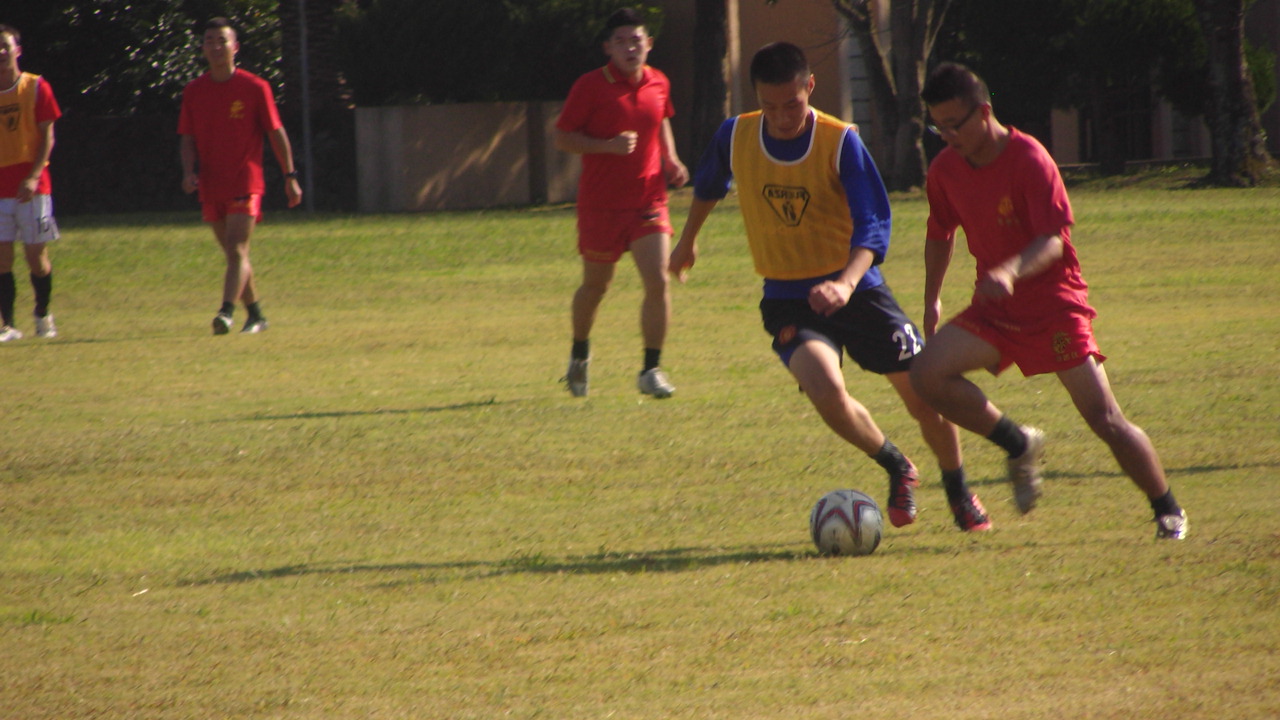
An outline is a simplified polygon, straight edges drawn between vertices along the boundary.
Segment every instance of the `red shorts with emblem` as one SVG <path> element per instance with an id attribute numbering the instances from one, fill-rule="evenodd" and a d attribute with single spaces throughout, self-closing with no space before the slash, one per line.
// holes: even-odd
<path id="1" fill-rule="evenodd" d="M 253 194 L 224 201 L 202 203 L 202 218 L 207 224 L 223 220 L 229 215 L 252 215 L 256 221 L 261 221 L 262 217 L 261 208 L 261 195 Z"/>
<path id="2" fill-rule="evenodd" d="M 642 210 L 599 210 L 578 208 L 577 220 L 579 252 L 585 260 L 600 263 L 616 263 L 636 240 L 650 235 L 661 234 L 671 235 L 672 231 L 667 205 L 658 205 Z"/>
<path id="3" fill-rule="evenodd" d="M 1015 363 L 1025 376 L 1063 371 L 1078 366 L 1091 356 L 1101 363 L 1107 358 L 1100 353 L 1092 328 L 1092 318 L 1086 314 L 1069 313 L 1031 328 L 1017 326 L 992 317 L 981 304 L 973 304 L 952 319 L 951 323 L 973 334 L 995 347 L 999 352 L 1001 357 L 998 367 L 989 369 L 996 375 Z"/>

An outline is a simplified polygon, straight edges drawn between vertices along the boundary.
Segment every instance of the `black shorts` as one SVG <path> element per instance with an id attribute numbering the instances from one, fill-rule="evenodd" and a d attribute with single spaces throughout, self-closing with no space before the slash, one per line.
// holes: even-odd
<path id="1" fill-rule="evenodd" d="M 815 340 L 824 342 L 839 353 L 845 352 L 866 371 L 881 374 L 908 371 L 913 357 L 924 348 L 923 336 L 899 306 L 887 284 L 854 293 L 848 304 L 828 318 L 812 310 L 807 299 L 762 299 L 760 309 L 765 330 L 774 337 L 772 347 L 784 364 L 788 364 L 793 353 L 804 341 Z"/>

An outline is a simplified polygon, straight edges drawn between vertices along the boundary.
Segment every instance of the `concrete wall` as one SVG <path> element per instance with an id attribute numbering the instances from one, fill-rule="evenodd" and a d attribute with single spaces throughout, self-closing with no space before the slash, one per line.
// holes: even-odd
<path id="1" fill-rule="evenodd" d="M 359 209 L 363 212 L 387 212 L 462 209 L 574 200 L 580 165 L 576 158 L 554 150 L 551 132 L 560 103 L 479 103 L 465 104 L 358 108 L 356 114 L 357 172 L 359 180 Z"/>

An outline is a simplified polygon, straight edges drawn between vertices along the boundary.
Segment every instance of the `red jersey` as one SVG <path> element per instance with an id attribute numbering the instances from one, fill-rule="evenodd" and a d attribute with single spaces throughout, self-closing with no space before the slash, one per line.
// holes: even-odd
<path id="1" fill-rule="evenodd" d="M 0 198 L 15 198 L 20 185 L 31 173 L 38 141 L 40 124 L 57 120 L 61 113 L 51 88 L 42 77 L 28 73 L 20 73 L 18 80 L 10 89 L 0 91 Z M 51 194 L 51 183 L 47 165 L 42 172 L 36 188 L 36 194 Z"/>
<path id="2" fill-rule="evenodd" d="M 1034 138 L 1011 128 L 1007 145 L 991 165 L 975 168 L 948 146 L 930 164 L 926 184 L 930 210 L 926 238 L 931 241 L 954 241 L 956 227 L 963 227 L 970 253 L 975 257 L 978 277 L 1024 250 L 1037 236 L 1057 234 L 1063 239 L 1063 256 L 1042 273 L 1017 282 L 1013 296 L 992 311 L 994 316 L 1001 315 L 1012 325 L 1033 328 L 1048 316 L 1071 310 L 1091 318 L 1097 315 L 1087 302 L 1087 289 L 1070 236 L 1073 217 L 1069 199 L 1055 162 L 1044 147 Z"/>
<path id="3" fill-rule="evenodd" d="M 668 78 L 660 71 L 645 65 L 640 81 L 635 85 L 610 62 L 605 66 L 581 76 L 572 86 L 556 124 L 557 129 L 566 132 L 580 132 L 588 136 L 601 139 L 612 138 L 625 131 L 635 131 L 638 135 L 635 151 L 628 155 L 590 153 L 582 155 L 583 168 L 577 199 L 579 206 L 594 209 L 644 209 L 667 201 L 667 192 L 661 152 L 661 129 L 663 121 L 674 115 Z"/>
<path id="4" fill-rule="evenodd" d="M 190 82 L 184 89 L 178 133 L 194 137 L 199 163 L 199 198 L 204 203 L 225 201 L 252 194 L 264 194 L 262 162 L 264 134 L 282 127 L 270 86 L 258 76 L 238 68 L 226 82 L 217 82 L 207 73 Z"/>

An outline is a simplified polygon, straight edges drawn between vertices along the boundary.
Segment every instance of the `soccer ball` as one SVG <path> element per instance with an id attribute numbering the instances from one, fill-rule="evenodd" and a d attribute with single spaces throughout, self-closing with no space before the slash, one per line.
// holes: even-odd
<path id="1" fill-rule="evenodd" d="M 821 554 L 829 556 L 858 555 L 870 555 L 880 544 L 883 526 L 883 517 L 877 504 L 871 497 L 859 491 L 844 489 L 830 492 L 822 497 L 813 508 L 810 518 L 810 532 L 812 540 Z"/>

